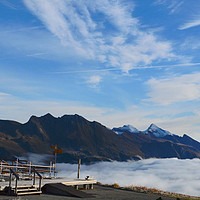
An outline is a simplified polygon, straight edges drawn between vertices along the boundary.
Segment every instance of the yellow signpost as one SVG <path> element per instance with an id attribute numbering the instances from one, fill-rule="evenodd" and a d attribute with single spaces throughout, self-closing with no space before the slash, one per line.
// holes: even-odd
<path id="1" fill-rule="evenodd" d="M 55 175 L 56 167 L 56 163 L 57 153 L 61 153 L 59 154 L 63 153 L 63 149 L 59 149 L 59 147 L 58 149 L 59 145 L 56 145 L 49 147 L 54 150 L 55 162 L 55 166 L 54 170 L 55 168 L 54 173 L 54 177 Z"/>
<path id="2" fill-rule="evenodd" d="M 56 148 L 60 146 L 59 145 L 55 145 L 50 147 L 52 149 L 58 149 Z"/>
<path id="3" fill-rule="evenodd" d="M 63 150 L 62 149 L 55 149 L 55 153 L 61 153 L 59 154 L 63 153 Z"/>

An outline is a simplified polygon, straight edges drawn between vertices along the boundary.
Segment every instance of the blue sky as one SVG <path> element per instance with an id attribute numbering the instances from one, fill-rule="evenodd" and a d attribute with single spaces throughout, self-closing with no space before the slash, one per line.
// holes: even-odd
<path id="1" fill-rule="evenodd" d="M 200 2 L 195 1 L 177 0 L 172 1 L 162 0 L 147 1 L 135 0 L 77 0 L 0 0 L 0 118 L 17 120 L 25 123 L 31 115 L 41 116 L 49 112 L 56 116 L 61 116 L 65 114 L 79 114 L 90 120 L 96 120 L 110 128 L 126 124 L 130 124 L 141 130 L 145 129 L 152 123 L 179 135 L 187 133 L 193 137 L 200 140 L 200 72 L 199 68 L 200 64 L 199 52 L 200 48 Z"/>

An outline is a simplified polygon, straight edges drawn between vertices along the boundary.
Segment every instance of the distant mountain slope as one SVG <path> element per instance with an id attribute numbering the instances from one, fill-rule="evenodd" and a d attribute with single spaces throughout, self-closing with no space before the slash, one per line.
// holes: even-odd
<path id="1" fill-rule="evenodd" d="M 173 135 L 168 135 L 164 137 L 163 138 L 163 139 L 171 141 L 174 143 L 176 143 L 188 145 L 193 147 L 200 151 L 200 143 L 192 138 L 185 134 L 184 133 L 183 137 L 182 137 L 175 135 L 171 136 Z"/>
<path id="2" fill-rule="evenodd" d="M 119 135 L 97 122 L 91 122 L 78 115 L 66 115 L 57 118 L 49 114 L 40 117 L 32 116 L 27 123 L 23 124 L 17 122 L 5 120 L 0 120 L 0 158 L 11 158 L 15 156 L 22 156 L 28 152 L 37 153 L 52 153 L 50 147 L 52 145 L 56 144 L 63 148 L 64 153 L 58 156 L 58 160 L 64 162 L 76 162 L 78 158 L 82 158 L 84 162 L 88 162 L 104 160 L 114 160 L 123 161 L 131 159 L 138 159 L 138 157 L 146 158 L 153 157 L 165 158 L 167 157 L 190 158 L 200 157 L 200 144 L 188 136 L 184 136 L 182 139 L 171 134 L 162 134 L 162 137 L 155 137 L 153 128 L 147 130 L 145 133 L 139 132 L 131 126 L 124 126 L 123 131 L 121 130 L 122 134 Z M 130 132 L 131 130 L 134 134 Z"/>
<path id="3" fill-rule="evenodd" d="M 141 147 L 140 145 L 140 150 L 148 157 L 157 157 L 162 158 L 175 157 L 184 159 L 187 158 L 192 158 L 199 157 L 200 147 L 200 143 L 192 138 L 185 134 L 184 133 L 183 137 L 170 133 L 170 132 L 160 128 L 154 124 L 151 124 L 146 131 L 140 131 L 139 130 L 135 128 L 133 129 L 138 130 L 138 132 L 133 131 L 127 129 L 125 130 L 121 127 L 112 129 L 114 130 L 117 129 L 123 135 L 127 135 L 128 132 L 130 136 L 134 138 L 138 137 L 138 135 L 143 138 L 147 137 L 149 140 L 142 143 Z M 128 127 L 132 125 L 126 125 Z"/>

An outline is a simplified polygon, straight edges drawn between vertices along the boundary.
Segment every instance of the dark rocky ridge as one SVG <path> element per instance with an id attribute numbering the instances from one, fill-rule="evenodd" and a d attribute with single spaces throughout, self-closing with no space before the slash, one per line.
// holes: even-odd
<path id="1" fill-rule="evenodd" d="M 91 122 L 78 115 L 66 115 L 56 118 L 50 114 L 47 114 L 41 117 L 32 116 L 27 123 L 23 124 L 14 121 L 4 120 L 0 120 L 0 158 L 12 158 L 15 156 L 22 156 L 28 152 L 45 154 L 43 153 L 51 154 L 52 152 L 49 146 L 57 144 L 63 148 L 63 153 L 58 156 L 59 161 L 75 163 L 78 158 L 82 158 L 84 162 L 90 162 L 104 160 L 112 160 L 123 161 L 132 159 L 136 159 L 138 155 L 144 158 L 154 157 L 161 158 L 177 157 L 180 158 L 200 158 L 200 143 L 199 143 L 188 136 L 173 138 L 166 136 L 162 138 L 153 138 L 148 135 L 137 133 L 134 134 L 127 131 L 120 135 L 118 135 L 111 130 L 107 129 L 106 127 L 95 121 Z"/>

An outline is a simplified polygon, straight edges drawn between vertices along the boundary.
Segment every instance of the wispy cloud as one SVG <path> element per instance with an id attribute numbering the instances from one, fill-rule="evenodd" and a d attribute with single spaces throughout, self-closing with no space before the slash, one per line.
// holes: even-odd
<path id="1" fill-rule="evenodd" d="M 35 57 L 45 55 L 48 53 L 37 52 L 39 53 L 28 54 L 27 56 L 30 57 Z"/>
<path id="2" fill-rule="evenodd" d="M 1 92 L 0 91 L 0 96 L 8 96 L 9 94 Z"/>
<path id="3" fill-rule="evenodd" d="M 74 71 L 76 70 L 72 71 L 67 71 L 53 72 L 55 74 L 73 74 L 76 73 L 74 74 L 79 73 L 88 73 L 92 72 L 90 73 L 99 72 L 103 72 L 112 71 L 116 71 L 119 69 L 113 68 L 108 68 L 106 69 L 100 69 L 86 70 L 82 70 Z"/>
<path id="4" fill-rule="evenodd" d="M 187 67 L 196 66 L 200 66 L 200 63 L 196 62 L 198 63 L 187 62 L 189 63 L 179 63 L 175 64 L 163 65 L 151 65 L 136 67 L 131 68 L 134 70 L 149 69 L 160 69 L 164 68 L 167 69 L 171 68 L 175 67 L 173 68 L 182 67 Z"/>
<path id="5" fill-rule="evenodd" d="M 91 87 L 96 88 L 98 86 L 102 79 L 102 77 L 98 75 L 92 75 L 94 76 L 90 76 L 89 79 L 88 81 L 87 79 L 87 82 Z"/>
<path id="6" fill-rule="evenodd" d="M 200 42 L 198 38 L 199 37 L 189 37 L 187 38 L 186 38 L 184 42 L 181 44 L 181 48 L 184 50 L 189 50 L 190 52 L 193 51 L 193 52 L 198 49 L 200 48 Z"/>
<path id="7" fill-rule="evenodd" d="M 90 1 L 86 1 L 46 0 L 42 1 L 36 0 L 23 0 L 28 9 L 41 20 L 48 30 L 61 40 L 62 44 L 66 46 L 70 46 L 78 55 L 82 55 L 87 59 L 100 61 L 108 66 L 117 67 L 125 72 L 129 72 L 132 68 L 137 67 L 143 64 L 152 64 L 153 61 L 173 58 L 176 57 L 173 53 L 172 44 L 168 41 L 162 41 L 152 32 L 145 32 L 140 29 L 140 25 L 139 20 L 131 16 L 134 11 L 134 4 L 129 2 L 121 1 L 110 1 L 106 0 L 102 2 L 96 0 Z M 102 14 L 105 18 L 99 18 Z"/>
<path id="8" fill-rule="evenodd" d="M 14 4 L 7 0 L 1 0 L 1 2 L 0 3 L 11 9 L 17 9 L 17 8 Z"/>
<path id="9" fill-rule="evenodd" d="M 181 6 L 183 5 L 184 1 L 174 1 L 167 7 L 172 11 L 169 13 L 174 13 L 178 11 Z"/>
<path id="10" fill-rule="evenodd" d="M 179 27 L 179 30 L 183 30 L 198 26 L 200 25 L 200 17 L 197 18 L 199 19 L 195 19 L 188 22 L 184 24 Z"/>
<path id="11" fill-rule="evenodd" d="M 54 37 L 41 26 L 26 27 L 22 27 L 17 25 L 12 25 L 12 27 L 8 26 L 1 26 L 0 29 L 1 29 L 0 34 L 0 44 L 3 50 L 4 50 L 2 55 L 5 54 L 2 59 L 6 59 L 4 57 L 5 57 L 10 60 L 14 59 L 15 57 L 19 58 L 20 57 L 26 57 L 31 55 L 37 57 L 48 60 L 55 60 L 60 62 L 64 62 L 66 63 L 69 59 L 67 58 L 72 58 L 76 56 L 77 57 L 78 56 L 72 46 L 65 46 L 61 45 L 56 37 Z M 10 51 L 10 47 L 13 50 L 15 51 Z M 38 54 L 37 56 L 35 55 Z"/>
<path id="12" fill-rule="evenodd" d="M 154 3 L 154 5 L 162 5 L 168 7 L 166 8 L 170 10 L 170 14 L 173 14 L 179 11 L 181 7 L 184 3 L 184 0 L 176 0 L 172 1 L 164 0 L 156 0 Z"/>
<path id="13" fill-rule="evenodd" d="M 198 169 L 200 164 L 200 159 L 186 160 L 180 160 L 173 158 L 175 159 L 148 159 L 135 162 L 136 161 L 124 162 L 104 162 L 98 163 L 91 165 L 82 165 L 80 175 L 82 179 L 89 175 L 95 178 L 100 182 L 106 184 L 110 184 L 117 183 L 121 186 L 128 186 L 132 185 L 137 186 L 145 186 L 151 188 L 155 188 L 170 192 L 173 192 L 190 195 L 199 196 L 200 182 L 199 184 L 200 177 Z M 61 175 L 66 177 L 75 178 L 77 173 L 76 170 L 76 165 L 61 163 L 57 165 L 59 171 L 61 171 Z"/>
<path id="14" fill-rule="evenodd" d="M 179 63 L 175 64 L 161 65 L 143 65 L 132 67 L 131 71 L 132 70 L 137 70 L 154 69 L 163 69 L 176 68 L 187 67 L 196 66 L 200 66 L 200 63 L 197 63 L 189 62 L 187 63 Z M 54 74 L 70 74 L 87 73 L 92 73 L 96 72 L 100 73 L 103 72 L 116 71 L 120 71 L 118 70 L 120 69 L 112 67 L 114 68 L 95 69 L 83 70 L 77 70 L 69 71 L 71 70 L 66 71 L 62 71 L 52 72 Z M 122 75 L 128 76 L 132 75 L 130 74 L 125 73 Z M 196 44 L 196 47 L 193 48 L 198 48 L 200 45 L 200 44 Z M 186 43 L 182 45 L 184 46 L 183 47 L 187 45 L 187 43 Z"/>
<path id="15" fill-rule="evenodd" d="M 20 32 L 24 32 L 29 30 L 33 31 L 31 30 L 38 30 L 44 27 L 40 26 L 33 26 L 25 27 L 21 28 L 20 26 L 20 28 L 16 27 L 13 25 L 12 29 L 5 30 L 7 29 L 7 27 L 3 27 L 5 28 L 0 31 L 2 34 L 13 33 Z"/>
<path id="16" fill-rule="evenodd" d="M 148 96 L 151 98 L 147 100 L 162 105 L 167 105 L 176 102 L 180 102 L 196 100 L 200 100 L 200 73 L 198 72 L 196 73 L 183 75 L 179 76 L 171 77 L 163 79 L 159 79 L 153 78 L 148 81 L 147 82 L 150 88 L 150 93 L 149 91 Z"/>

